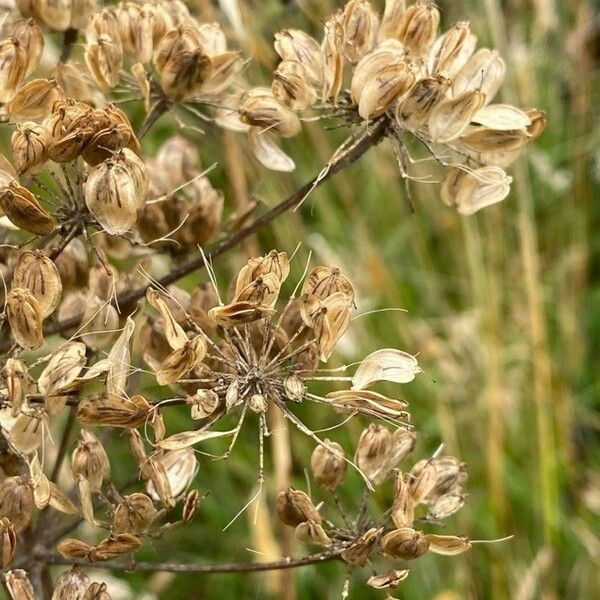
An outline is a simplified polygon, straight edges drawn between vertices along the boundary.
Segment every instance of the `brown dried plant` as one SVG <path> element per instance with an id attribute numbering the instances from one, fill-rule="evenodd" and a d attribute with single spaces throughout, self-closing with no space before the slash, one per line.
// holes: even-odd
<path id="1" fill-rule="evenodd" d="M 248 87 L 242 72 L 247 62 L 239 51 L 231 50 L 219 24 L 200 22 L 181 0 L 156 0 L 104 6 L 97 1 L 18 0 L 18 10 L 2 15 L 0 47 L 0 111 L 11 132 L 12 159 L 0 155 L 0 275 L 2 279 L 0 418 L 1 433 L 0 552 L 3 585 L 12 599 L 110 599 L 106 582 L 92 582 L 84 570 L 91 564 L 111 569 L 210 573 L 286 569 L 333 560 L 346 562 L 349 573 L 367 564 L 376 570 L 365 584 L 378 589 L 395 589 L 408 574 L 405 563 L 429 552 L 457 556 L 475 543 L 463 536 L 433 533 L 429 529 L 465 505 L 466 464 L 439 452 L 404 469 L 417 439 L 404 401 L 370 389 L 380 381 L 408 384 L 421 370 L 414 355 L 390 347 L 365 357 L 354 371 L 323 367 L 348 328 L 357 302 L 354 285 L 337 267 L 307 265 L 303 276 L 285 296 L 291 258 L 279 250 L 248 259 L 233 279 L 223 301 L 212 265 L 214 260 L 303 200 L 319 185 L 387 137 L 395 150 L 402 178 L 432 183 L 436 175 L 421 179 L 412 173 L 414 163 L 433 159 L 443 169 L 440 197 L 464 215 L 506 198 L 511 180 L 504 170 L 545 127 L 542 111 L 491 103 L 505 76 L 505 63 L 495 50 L 476 49 L 476 38 L 465 21 L 438 35 L 439 11 L 432 3 L 389 0 L 381 17 L 366 0 L 351 0 L 325 23 L 321 43 L 299 30 L 284 29 L 274 37 L 280 59 L 270 87 Z M 272 509 L 301 541 L 322 546 L 322 552 L 264 563 L 200 564 L 135 562 L 138 548 L 195 519 L 202 510 L 195 478 L 206 441 L 226 437 L 229 446 L 215 459 L 230 457 L 247 417 L 258 422 L 258 498 L 263 491 L 265 438 L 270 434 L 267 413 L 277 411 L 314 443 L 310 469 L 315 483 L 333 497 L 338 514 L 328 519 L 307 493 L 291 488 L 279 492 Z M 295 162 L 277 146 L 277 138 L 297 136 L 304 120 L 339 120 L 353 132 L 315 179 L 261 216 L 232 213 L 200 164 L 195 144 L 174 132 L 153 157 L 145 156 L 140 141 L 162 115 L 169 113 L 185 133 L 191 121 L 244 133 L 255 158 L 270 170 L 291 171 Z M 343 413 L 344 419 L 371 418 L 350 459 L 340 444 L 320 437 L 294 411 L 300 402 Z M 116 481 L 112 474 L 116 430 L 127 439 L 138 469 L 131 482 Z M 364 495 L 351 513 L 336 495 L 350 468 L 364 480 Z M 369 507 L 374 489 L 393 479 L 393 503 L 375 517 Z M 136 132 L 122 100 L 141 99 L 147 114 Z M 173 409 L 190 415 L 186 431 L 170 432 L 162 416 Z M 50 66 L 41 58 L 55 31 L 63 33 L 59 61 Z M 210 278 L 191 289 L 175 285 L 184 275 L 204 269 Z M 217 428 L 217 423 L 232 414 L 238 420 L 232 430 Z M 337 388 L 323 395 L 313 383 L 332 382 Z M 71 567 L 53 580 L 53 565 Z M 86 40 L 79 60 L 74 60 L 80 36 Z M 72 463 L 69 476 L 59 476 L 66 459 Z M 423 148 L 429 156 L 412 157 Z"/>

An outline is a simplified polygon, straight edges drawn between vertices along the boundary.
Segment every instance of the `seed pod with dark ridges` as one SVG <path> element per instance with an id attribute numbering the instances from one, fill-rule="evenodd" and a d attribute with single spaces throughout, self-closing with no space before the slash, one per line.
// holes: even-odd
<path id="1" fill-rule="evenodd" d="M 476 89 L 440 102 L 432 111 L 428 120 L 429 132 L 434 142 L 445 143 L 453 140 L 460 136 L 462 132 L 466 129 L 473 115 L 485 104 L 486 98 L 485 94 L 478 89 Z"/>
<path id="2" fill-rule="evenodd" d="M 343 36 L 343 56 L 351 63 L 355 63 L 374 47 L 376 40 L 379 23 L 379 19 L 377 14 L 368 0 L 351 0 L 345 5 L 342 18 Z"/>
<path id="3" fill-rule="evenodd" d="M 196 49 L 192 51 L 184 50 L 178 52 L 171 57 L 164 66 L 161 75 L 161 87 L 164 93 L 170 98 L 174 100 L 179 101 L 191 96 L 209 79 L 211 71 L 211 60 L 202 49 Z"/>
<path id="4" fill-rule="evenodd" d="M 9 26 L 6 33 L 7 37 L 15 37 L 26 50 L 27 58 L 27 64 L 25 76 L 31 75 L 39 66 L 44 48 L 44 36 L 41 28 L 33 18 L 16 21 Z"/>
<path id="5" fill-rule="evenodd" d="M 398 104 L 395 114 L 400 123 L 406 126 L 417 128 L 426 123 L 431 112 L 445 97 L 451 85 L 451 81 L 439 75 L 434 77 L 425 77 L 418 80 Z"/>
<path id="6" fill-rule="evenodd" d="M 13 120 L 39 119 L 50 114 L 53 106 L 63 97 L 63 92 L 55 79 L 34 79 L 21 86 L 15 95 L 6 107 L 7 111 Z M 47 135 L 49 145 L 49 136 Z M 42 125 L 42 129 L 46 130 Z"/>
<path id="7" fill-rule="evenodd" d="M 355 456 L 355 460 L 358 466 L 361 470 L 373 483 L 378 484 L 382 482 L 381 473 L 381 469 L 386 459 L 391 443 L 391 432 L 385 427 L 376 423 L 372 423 L 368 428 L 364 430 L 360 436 Z"/>
<path id="8" fill-rule="evenodd" d="M 8 518 L 4 517 L 0 519 L 0 564 L 3 569 L 7 568 L 14 558 L 17 542 L 14 526 Z"/>
<path id="9" fill-rule="evenodd" d="M 292 111 L 280 103 L 273 95 L 272 91 L 267 88 L 256 88 L 245 93 L 240 102 L 239 111 L 241 121 L 250 125 L 269 129 L 272 132 L 283 137 L 291 137 L 297 135 L 301 130 L 301 124 L 296 114 Z"/>
<path id="10" fill-rule="evenodd" d="M 191 490 L 186 496 L 183 505 L 182 516 L 182 520 L 188 524 L 193 519 L 199 504 L 199 495 L 197 490 Z"/>
<path id="11" fill-rule="evenodd" d="M 43 314 L 37 300 L 29 290 L 18 288 L 13 288 L 8 295 L 6 305 L 6 313 L 11 329 L 12 334 L 16 342 L 24 349 L 32 349 L 39 348 L 43 343 L 43 331 L 42 326 Z"/>
<path id="12" fill-rule="evenodd" d="M 320 445 L 315 448 L 312 454 L 311 461 L 311 471 L 316 483 L 321 486 L 331 491 L 335 490 L 344 480 L 347 472 L 347 463 L 345 459 L 343 448 L 338 444 L 327 439 L 324 439 L 324 446 Z"/>
<path id="13" fill-rule="evenodd" d="M 397 35 L 398 39 L 416 54 L 421 55 L 427 52 L 435 39 L 440 19 L 440 14 L 438 9 L 432 4 L 425 4 L 421 0 L 417 0 L 417 2 L 407 8 L 400 21 Z"/>
<path id="14" fill-rule="evenodd" d="M 469 22 L 457 22 L 435 41 L 429 53 L 428 62 L 428 71 L 432 74 L 442 74 L 447 77 L 451 78 L 464 66 L 471 56 L 476 48 L 477 40 L 476 36 L 470 32 L 469 26 Z"/>
<path id="15" fill-rule="evenodd" d="M 101 541 L 94 550 L 92 556 L 93 560 L 106 561 L 127 554 L 137 551 L 141 545 L 140 541 L 136 536 L 126 533 L 120 533 Z"/>
<path id="16" fill-rule="evenodd" d="M 383 529 L 371 528 L 355 540 L 341 555 L 342 559 L 348 564 L 358 566 L 364 566 L 370 557 L 375 551 Z"/>
<path id="17" fill-rule="evenodd" d="M 278 66 L 273 75 L 273 80 L 271 89 L 276 99 L 287 107 L 295 111 L 302 111 L 313 105 L 317 99 L 317 94 L 315 90 L 308 80 L 305 69 L 299 61 L 291 60 L 284 60 Z"/>
<path id="18" fill-rule="evenodd" d="M 323 59 L 321 49 L 318 43 L 304 31 L 292 29 L 285 29 L 275 34 L 275 41 L 274 46 L 276 51 L 283 61 L 291 60 L 297 61 L 303 66 L 310 81 L 314 85 L 321 86 L 323 79 Z"/>
<path id="19" fill-rule="evenodd" d="M 36 600 L 35 592 L 32 584 L 26 571 L 19 569 L 14 569 L 3 574 L 2 578 L 5 586 L 12 600 Z"/>
<path id="20" fill-rule="evenodd" d="M 46 235 L 50 233 L 54 230 L 56 223 L 53 217 L 43 209 L 34 194 L 17 182 L 13 181 L 0 189 L 0 206 L 8 218 L 13 224 L 22 229 L 38 235 Z"/>
<path id="21" fill-rule="evenodd" d="M 26 47 L 15 37 L 11 37 L 0 42 L 0 103 L 6 103 L 11 100 L 21 81 L 25 75 L 28 65 L 28 59 Z"/>
<path id="22" fill-rule="evenodd" d="M 11 410 L 11 414 L 14 418 L 19 414 L 27 393 L 28 381 L 28 377 L 27 368 L 21 360 L 13 358 L 8 358 L 2 372 L 6 384 Z"/>
<path id="23" fill-rule="evenodd" d="M 290 526 L 295 527 L 301 523 L 309 520 L 320 525 L 322 521 L 322 518 L 307 494 L 299 490 L 295 490 L 289 487 L 288 490 L 280 492 L 277 497 L 276 508 L 279 519 L 285 524 Z"/>
<path id="24" fill-rule="evenodd" d="M 56 549 L 60 555 L 66 558 L 73 559 L 89 559 L 95 547 L 89 545 L 86 543 L 73 538 L 65 538 L 56 545 Z"/>
<path id="25" fill-rule="evenodd" d="M 94 79 L 102 91 L 108 92 L 117 85 L 119 78 L 123 62 L 123 54 L 121 46 L 106 36 L 101 36 L 96 43 L 89 45 L 85 52 L 85 61 Z"/>
<path id="26" fill-rule="evenodd" d="M 75 478 L 82 477 L 88 480 L 91 491 L 95 492 L 100 490 L 104 480 L 109 480 L 111 471 L 109 459 L 103 446 L 96 436 L 90 431 L 83 429 L 81 431 L 81 440 L 78 441 L 72 455 L 72 470 Z"/>
<path id="27" fill-rule="evenodd" d="M 403 560 L 412 560 L 426 553 L 429 548 L 429 542 L 423 533 L 411 528 L 406 527 L 394 530 L 384 535 L 381 541 L 381 545 L 384 553 L 394 559 Z"/>
<path id="28" fill-rule="evenodd" d="M 27 122 L 22 124 L 17 124 L 17 127 L 11 138 L 11 143 L 13 155 L 13 163 L 19 174 L 34 174 L 40 170 L 48 159 L 48 150 L 50 143 L 50 137 L 46 129 L 39 125 L 33 122 Z"/>
<path id="29" fill-rule="evenodd" d="M 0 517 L 6 517 L 12 524 L 17 533 L 21 531 L 27 527 L 31 521 L 35 506 L 33 486 L 30 476 L 13 476 L 5 479 L 0 485 Z"/>
<path id="30" fill-rule="evenodd" d="M 74 567 L 64 572 L 56 579 L 52 600 L 80 600 L 88 589 L 90 584 L 90 578 L 76 567 Z"/>
<path id="31" fill-rule="evenodd" d="M 147 401 L 141 395 L 134 395 L 130 398 L 126 398 L 112 394 L 97 394 L 83 399 L 78 406 L 77 419 L 84 423 L 97 426 L 108 426 L 128 428 L 135 428 L 144 424 L 149 416 L 151 408 Z"/>
<path id="32" fill-rule="evenodd" d="M 113 528 L 116 533 L 128 533 L 138 535 L 145 533 L 152 524 L 156 518 L 158 513 L 150 497 L 142 493 L 135 493 L 124 496 L 116 507 L 113 518 Z"/>

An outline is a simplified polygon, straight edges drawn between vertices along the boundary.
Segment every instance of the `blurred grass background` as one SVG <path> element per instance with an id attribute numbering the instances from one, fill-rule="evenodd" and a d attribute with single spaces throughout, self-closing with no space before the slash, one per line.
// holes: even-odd
<path id="1" fill-rule="evenodd" d="M 468 505 L 447 523 L 446 530 L 478 540 L 515 536 L 501 545 L 478 545 L 468 554 L 453 558 L 427 555 L 410 564 L 411 575 L 394 594 L 397 598 L 592 599 L 599 596 L 600 548 L 597 525 L 600 508 L 599 438 L 600 296 L 600 239 L 596 233 L 600 218 L 599 13 L 592 0 L 440 1 L 444 29 L 457 20 L 469 20 L 482 45 L 498 48 L 508 62 L 508 78 L 499 99 L 527 107 L 536 106 L 548 112 L 547 132 L 509 170 L 516 180 L 508 200 L 465 219 L 441 204 L 438 187 L 411 183 L 412 213 L 393 153 L 385 143 L 311 194 L 299 212 L 289 213 L 244 246 L 249 254 L 276 248 L 290 252 L 303 240 L 287 284 L 291 292 L 312 250 L 312 264 L 339 265 L 357 285 L 359 312 L 404 308 L 357 317 L 329 366 L 348 364 L 381 347 L 397 347 L 417 354 L 425 373 L 400 390 L 411 406 L 412 420 L 420 434 L 415 460 L 435 450 L 441 442 L 469 465 Z M 193 527 L 178 530 L 140 552 L 140 559 L 203 562 L 267 560 L 308 551 L 292 541 L 274 516 L 273 497 L 290 482 L 303 490 L 313 442 L 295 430 L 286 431 L 272 414 L 273 433 L 267 459 L 266 505 L 261 506 L 255 522 L 253 508 L 223 533 L 222 529 L 254 493 L 258 471 L 257 428 L 249 418 L 231 459 L 225 462 L 201 458 L 198 487 L 207 493 Z M 197 141 L 204 166 L 219 162 L 210 179 L 224 190 L 229 212 L 251 195 L 270 207 L 318 173 L 348 132 L 324 129 L 323 123 L 307 123 L 302 135 L 284 143 L 299 168 L 292 174 L 268 173 L 248 154 L 244 138 L 214 129 L 203 137 L 188 129 L 181 133 Z M 339 599 L 346 574 L 344 565 L 335 563 L 280 573 L 199 576 L 127 575 L 142 599 L 142 588 L 169 600 L 242 598 Z M 324 19 L 343 2 L 330 0 L 222 0 L 210 3 L 188 0 L 206 20 L 219 20 L 251 60 L 246 75 L 250 84 L 268 82 L 276 59 L 271 43 L 275 31 L 297 26 L 319 36 Z M 341 417 L 304 404 L 296 411 L 314 430 L 334 426 Z M 352 453 L 365 421 L 356 420 L 328 435 Z M 143 143 L 150 154 L 173 130 L 173 121 L 164 117 Z M 244 259 L 234 252 L 214 265 L 222 288 Z M 348 507 L 358 502 L 362 492 L 361 479 L 352 471 L 340 494 Z M 123 440 L 121 461 L 112 461 L 116 480 L 128 480 L 134 467 Z M 355 573 L 349 598 L 382 598 L 361 584 L 371 574 Z M 390 506 L 390 484 L 374 496 L 374 515 Z M 169 415 L 169 430 L 189 428 L 189 419 L 173 410 Z M 323 496 L 326 514 L 335 516 L 330 498 Z M 195 273 L 186 280 L 190 287 L 199 280 Z M 372 2 L 382 10 L 383 0 Z"/>
<path id="2" fill-rule="evenodd" d="M 439 1 L 444 29 L 457 20 L 469 20 L 482 45 L 498 48 L 508 62 L 508 77 L 499 99 L 548 111 L 547 132 L 509 169 L 515 180 L 508 200 L 465 219 L 442 205 L 437 187 L 411 183 L 414 212 L 410 210 L 392 152 L 385 143 L 314 192 L 298 212 L 285 215 L 245 247 L 249 252 L 276 248 L 290 252 L 304 239 L 290 281 L 299 278 L 309 249 L 313 251 L 313 264 L 338 264 L 357 284 L 360 313 L 376 309 L 403 308 L 408 312 L 378 312 L 355 320 L 334 362 L 345 364 L 386 345 L 417 353 L 425 374 L 403 389 L 420 437 L 416 458 L 433 451 L 440 443 L 468 463 L 470 503 L 447 523 L 447 531 L 482 540 L 515 535 L 508 543 L 476 546 L 469 554 L 454 558 L 426 556 L 410 564 L 411 575 L 394 594 L 399 598 L 590 599 L 598 597 L 600 552 L 597 523 L 600 502 L 599 445 L 600 290 L 599 185 L 600 174 L 599 79 L 599 7 L 589 0 L 479 0 Z M 203 461 L 198 478 L 201 488 L 213 491 L 202 504 L 197 526 L 161 541 L 145 557 L 163 557 L 173 549 L 191 561 L 224 562 L 257 558 L 247 548 L 268 554 L 290 551 L 272 508 L 273 495 L 285 481 L 287 435 L 277 435 L 268 460 L 268 505 L 255 525 L 251 517 L 240 518 L 225 534 L 220 531 L 253 494 L 258 470 L 255 428 L 246 426 L 232 458 L 227 463 Z M 197 140 L 205 165 L 220 161 L 213 182 L 224 188 L 230 207 L 249 194 L 271 206 L 319 172 L 346 132 L 325 130 L 320 123 L 310 123 L 300 137 L 285 143 L 299 168 L 291 175 L 267 173 L 247 154 L 243 139 L 222 133 Z M 270 43 L 276 30 L 297 26 L 319 35 L 323 20 L 343 3 L 323 0 L 221 0 L 221 8 L 198 1 L 198 10 L 211 20 L 219 19 L 252 58 L 247 75 L 251 83 L 267 82 L 276 59 Z M 344 565 L 332 564 L 279 574 L 154 577 L 150 586 L 172 600 L 195 598 L 340 598 L 345 572 Z M 288 431 L 293 450 L 292 483 L 306 490 L 304 471 L 314 444 L 297 431 Z M 305 405 L 298 412 L 313 429 L 333 426 L 340 417 Z M 364 424 L 356 421 L 330 435 L 351 453 Z M 350 506 L 360 497 L 361 478 L 351 473 L 341 495 Z M 231 257 L 215 265 L 223 286 L 241 259 Z M 350 598 L 382 597 L 357 584 L 366 574 L 355 576 Z M 145 143 L 151 147 L 172 130 L 164 119 Z M 374 497 L 380 511 L 389 506 L 390 490 L 385 488 Z"/>

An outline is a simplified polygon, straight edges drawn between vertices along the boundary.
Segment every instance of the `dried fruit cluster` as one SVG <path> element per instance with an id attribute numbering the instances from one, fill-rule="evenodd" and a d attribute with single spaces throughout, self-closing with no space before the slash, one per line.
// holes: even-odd
<path id="1" fill-rule="evenodd" d="M 248 414 L 258 420 L 258 481 L 262 492 L 268 414 L 279 414 L 316 444 L 310 465 L 315 482 L 333 496 L 340 511 L 337 523 L 324 519 L 307 494 L 291 488 L 278 494 L 274 509 L 300 540 L 326 547 L 313 561 L 341 559 L 353 568 L 381 558 L 407 562 L 428 551 L 456 555 L 472 547 L 467 537 L 432 534 L 428 528 L 464 506 L 465 465 L 451 456 L 435 455 L 400 473 L 399 466 L 415 448 L 416 436 L 404 401 L 374 390 L 380 382 L 409 384 L 421 370 L 415 356 L 391 347 L 374 351 L 348 376 L 346 368 L 323 368 L 350 324 L 356 301 L 355 287 L 339 268 L 307 265 L 305 274 L 289 294 L 290 257 L 278 250 L 246 260 L 222 299 L 211 262 L 306 197 L 306 193 L 388 136 L 408 177 L 408 135 L 422 142 L 445 166 L 442 199 L 467 214 L 507 196 L 510 179 L 503 170 L 544 127 L 543 113 L 490 102 L 502 83 L 506 65 L 494 50 L 475 50 L 476 38 L 462 22 L 438 37 L 439 13 L 433 4 L 388 1 L 381 20 L 367 0 L 352 0 L 326 22 L 322 44 L 299 30 L 285 30 L 276 36 L 275 49 L 281 58 L 270 87 L 247 88 L 239 78 L 245 59 L 230 49 L 219 24 L 198 22 L 183 2 L 159 0 L 104 6 L 94 0 L 18 0 L 19 13 L 3 14 L 0 47 L 0 109 L 11 130 L 11 161 L 0 154 L 0 272 L 4 305 L 0 320 L 0 467 L 0 558 L 4 585 L 13 600 L 110 598 L 106 583 L 93 583 L 76 567 L 98 562 L 115 569 L 136 569 L 134 554 L 144 544 L 195 518 L 201 495 L 194 482 L 199 466 L 194 447 L 212 439 L 230 439 L 222 458 L 230 456 Z M 292 137 L 301 131 L 301 114 L 309 110 L 359 128 L 313 182 L 254 221 L 247 209 L 235 214 L 201 168 L 195 144 L 174 133 L 152 158 L 145 155 L 140 141 L 162 114 L 184 115 L 248 134 L 249 146 L 263 165 L 284 172 L 295 165 L 276 145 L 276 136 Z M 393 425 L 394 431 L 374 422 L 362 433 L 353 459 L 338 444 L 320 437 L 296 415 L 295 405 L 309 402 L 342 413 L 346 419 L 363 416 Z M 128 440 L 137 471 L 131 483 L 113 477 L 115 431 Z M 365 481 L 365 494 L 354 515 L 345 512 L 336 491 L 352 470 Z M 133 117 L 113 103 L 121 92 L 133 93 L 146 104 L 147 116 L 136 131 Z M 395 479 L 390 508 L 374 518 L 367 509 L 372 490 Z M 409 572 L 397 568 L 369 579 L 369 586 L 394 588 Z M 64 32 L 60 58 L 49 66 L 41 58 L 53 32 Z M 172 409 L 190 415 L 187 430 L 169 432 L 162 414 Z M 178 288 L 177 280 L 204 267 L 209 281 Z M 80 34 L 86 36 L 82 63 L 71 58 Z M 315 391 L 314 382 L 333 382 L 337 387 L 323 396 Z M 52 565 L 74 566 L 52 582 Z M 232 414 L 238 423 L 230 430 L 215 427 Z M 219 571 L 219 565 L 200 565 L 206 571 Z M 288 557 L 271 568 L 290 564 Z M 73 535 L 83 521 L 89 526 Z"/>

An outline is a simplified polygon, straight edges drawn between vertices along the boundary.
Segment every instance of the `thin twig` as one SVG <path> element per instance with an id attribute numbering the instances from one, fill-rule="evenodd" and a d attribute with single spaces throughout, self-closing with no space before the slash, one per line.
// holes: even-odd
<path id="1" fill-rule="evenodd" d="M 169 106 L 168 100 L 163 97 L 156 101 L 154 105 L 150 109 L 136 134 L 138 139 L 142 139 L 148 132 L 158 119 L 168 110 Z"/>

